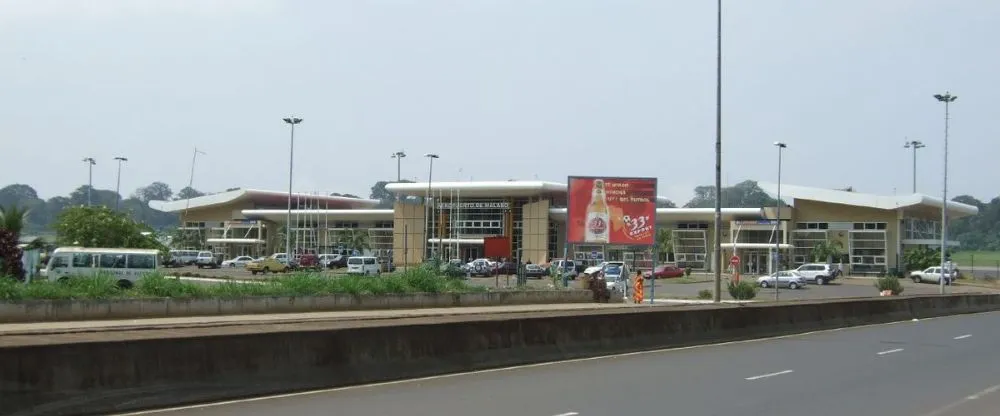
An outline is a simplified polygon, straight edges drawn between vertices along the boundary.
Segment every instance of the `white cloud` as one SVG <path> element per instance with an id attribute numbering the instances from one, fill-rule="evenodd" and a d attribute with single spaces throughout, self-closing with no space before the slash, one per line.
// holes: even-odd
<path id="1" fill-rule="evenodd" d="M 95 20 L 96 19 L 115 19 L 156 15 L 183 15 L 203 17 L 226 16 L 237 14 L 264 14 L 276 11 L 279 7 L 278 0 L 0 0 L 0 20 L 21 20 L 35 18 L 66 18 Z"/>

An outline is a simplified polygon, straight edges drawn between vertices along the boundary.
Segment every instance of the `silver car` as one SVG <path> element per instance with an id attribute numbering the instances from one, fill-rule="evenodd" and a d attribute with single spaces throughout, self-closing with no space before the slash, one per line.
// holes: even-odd
<path id="1" fill-rule="evenodd" d="M 796 289 L 804 287 L 806 284 L 806 279 L 795 271 L 791 270 L 786 270 L 759 277 L 757 280 L 757 284 L 762 288 L 774 287 L 776 280 L 779 287 L 786 287 L 792 289 Z"/>

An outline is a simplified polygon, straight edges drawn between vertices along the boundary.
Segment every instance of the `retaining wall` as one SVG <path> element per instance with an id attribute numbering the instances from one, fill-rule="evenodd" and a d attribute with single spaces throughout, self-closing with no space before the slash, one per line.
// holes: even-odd
<path id="1" fill-rule="evenodd" d="M 1000 295 L 963 294 L 943 296 L 897 297 L 774 305 L 662 307 L 536 315 L 518 318 L 500 317 L 453 318 L 450 322 L 341 328 L 277 329 L 267 333 L 180 335 L 162 339 L 140 339 L 138 333 L 126 333 L 117 339 L 49 345 L 0 347 L 0 413 L 7 415 L 48 415 L 97 414 L 312 389 L 316 389 L 582 357 L 779 335 L 822 329 L 1000 309 Z"/>
<path id="2" fill-rule="evenodd" d="M 331 311 L 428 308 L 539 304 L 576 303 L 592 302 L 591 292 L 582 290 L 539 290 L 535 291 L 510 291 L 436 294 L 428 293 L 371 295 L 359 295 L 341 294 L 325 296 L 285 297 L 250 297 L 235 299 L 169 299 L 57 300 L 35 300 L 5 303 L 0 303 L 0 323 L 159 318 L 172 317 L 316 312 Z"/>

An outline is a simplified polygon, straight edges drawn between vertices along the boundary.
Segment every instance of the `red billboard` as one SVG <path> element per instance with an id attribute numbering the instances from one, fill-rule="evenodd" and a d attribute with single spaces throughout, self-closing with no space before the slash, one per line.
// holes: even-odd
<path id="1" fill-rule="evenodd" d="M 567 243 L 574 244 L 651 245 L 655 243 L 656 198 L 657 178 L 591 177 L 572 176 L 568 178 Z"/>

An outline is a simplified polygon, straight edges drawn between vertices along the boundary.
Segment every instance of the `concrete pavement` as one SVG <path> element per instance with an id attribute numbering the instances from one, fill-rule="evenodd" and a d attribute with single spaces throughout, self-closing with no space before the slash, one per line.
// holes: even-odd
<path id="1" fill-rule="evenodd" d="M 730 415 L 753 416 L 845 415 L 970 416 L 996 415 L 1000 404 L 1000 360 L 995 359 L 1000 342 L 1000 333 L 994 329 L 1000 321 L 1000 313 L 987 313 L 830 331 L 774 339 L 580 360 L 316 392 L 184 408 L 154 413 L 191 416 L 240 416 L 281 414 L 312 415 L 378 415 L 579 416 L 623 414 Z"/>

